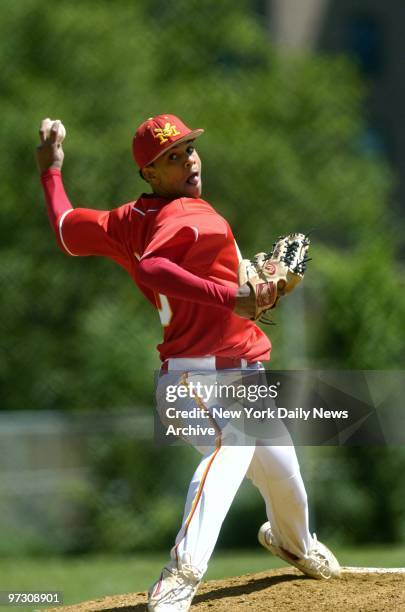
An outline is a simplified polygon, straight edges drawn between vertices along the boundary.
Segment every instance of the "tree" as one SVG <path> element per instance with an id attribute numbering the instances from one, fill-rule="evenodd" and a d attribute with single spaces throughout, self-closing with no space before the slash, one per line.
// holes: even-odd
<path id="1" fill-rule="evenodd" d="M 403 364 L 404 350 L 400 332 L 405 308 L 400 271 L 396 263 L 401 233 L 395 230 L 398 222 L 389 211 L 389 197 L 393 177 L 386 160 L 370 153 L 362 145 L 366 121 L 363 108 L 366 91 L 353 66 L 344 58 L 323 56 L 285 57 L 276 53 L 249 1 L 179 0 L 175 3 L 143 0 L 59 2 L 58 6 L 38 0 L 6 1 L 0 26 L 2 138 L 6 145 L 0 184 L 3 213 L 0 226 L 2 266 L 1 339 L 0 376 L 4 409 L 112 409 L 153 403 L 151 370 L 159 365 L 154 347 L 161 333 L 155 314 L 122 271 L 106 260 L 66 257 L 57 250 L 46 220 L 33 158 L 37 125 L 43 116 L 62 117 L 68 131 L 64 179 L 73 204 L 105 209 L 135 198 L 144 187 L 131 161 L 130 142 L 134 129 L 145 117 L 168 111 L 182 116 L 190 125 L 207 129 L 198 143 L 203 159 L 205 197 L 229 219 L 245 255 L 261 250 L 281 233 L 314 228 L 311 267 L 303 286 L 275 311 L 276 327 L 271 329 L 274 367 L 383 368 Z M 307 341 L 297 345 L 304 329 Z"/>

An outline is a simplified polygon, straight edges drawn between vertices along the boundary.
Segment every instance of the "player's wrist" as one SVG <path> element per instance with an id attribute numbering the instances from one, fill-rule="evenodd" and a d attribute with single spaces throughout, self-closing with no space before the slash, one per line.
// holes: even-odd
<path id="1" fill-rule="evenodd" d="M 62 171 L 61 167 L 55 166 L 52 165 L 41 172 L 41 178 L 43 178 L 47 176 L 59 176 L 62 174 L 61 169 Z"/>
<path id="2" fill-rule="evenodd" d="M 244 284 L 238 288 L 235 299 L 234 313 L 242 317 L 250 319 L 254 317 L 256 309 L 255 297 L 254 293 L 251 288 L 248 284 Z"/>

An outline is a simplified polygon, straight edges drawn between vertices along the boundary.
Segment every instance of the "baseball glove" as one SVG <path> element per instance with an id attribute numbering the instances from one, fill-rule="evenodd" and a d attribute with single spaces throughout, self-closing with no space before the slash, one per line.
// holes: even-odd
<path id="1" fill-rule="evenodd" d="M 252 260 L 245 259 L 240 262 L 238 270 L 239 285 L 248 284 L 253 290 L 256 300 L 256 311 L 252 319 L 257 320 L 262 318 L 262 314 L 268 310 L 275 307 L 279 298 L 291 292 L 302 281 L 306 268 L 306 264 L 309 259 L 307 255 L 310 242 L 308 236 L 301 233 L 294 233 L 290 235 L 279 237 L 269 253 L 263 252 L 256 254 Z"/>

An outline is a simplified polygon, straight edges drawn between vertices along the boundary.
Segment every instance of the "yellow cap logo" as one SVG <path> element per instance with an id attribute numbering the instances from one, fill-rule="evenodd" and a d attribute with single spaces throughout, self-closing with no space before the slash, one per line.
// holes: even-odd
<path id="1" fill-rule="evenodd" d="M 159 138 L 160 142 L 161 145 L 168 141 L 169 137 L 179 135 L 181 134 L 177 129 L 175 125 L 168 122 L 167 122 L 164 127 L 165 128 L 155 128 L 154 130 L 155 138 Z"/>

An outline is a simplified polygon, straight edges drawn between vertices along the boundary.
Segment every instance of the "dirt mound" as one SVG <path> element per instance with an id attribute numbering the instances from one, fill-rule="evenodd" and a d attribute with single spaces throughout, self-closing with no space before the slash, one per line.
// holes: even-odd
<path id="1" fill-rule="evenodd" d="M 308 578 L 292 568 L 284 568 L 216 581 L 203 582 L 195 598 L 191 609 L 196 611 L 225 612 L 257 612 L 297 612 L 314 611 L 335 612 L 360 611 L 364 612 L 405 611 L 405 574 L 388 573 L 384 574 L 372 573 L 344 573 L 341 579 L 328 581 L 319 581 Z M 54 608 L 47 612 L 140 612 L 145 610 L 146 593 L 134 593 L 120 596 L 107 597 L 70 606 Z"/>

